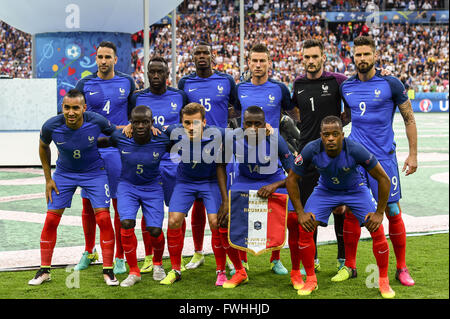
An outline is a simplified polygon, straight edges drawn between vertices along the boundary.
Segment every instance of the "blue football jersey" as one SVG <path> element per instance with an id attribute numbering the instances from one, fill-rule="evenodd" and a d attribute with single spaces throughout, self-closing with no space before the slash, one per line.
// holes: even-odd
<path id="1" fill-rule="evenodd" d="M 225 141 L 225 154 L 229 145 L 233 147 L 232 153 L 235 157 L 235 160 L 238 166 L 238 174 L 248 178 L 257 180 L 270 179 L 274 176 L 284 176 L 283 168 L 286 173 L 292 168 L 294 159 L 283 137 L 279 134 L 271 136 L 267 136 L 264 140 L 259 143 L 249 143 L 247 138 L 237 136 L 230 131 L 227 131 Z M 271 155 L 271 142 L 272 143 L 276 143 L 276 148 L 272 148 L 276 153 Z M 264 142 L 264 146 L 260 144 Z M 260 158 L 264 155 L 264 159 Z M 271 164 L 273 168 L 269 167 Z"/>
<path id="2" fill-rule="evenodd" d="M 154 94 L 148 88 L 142 91 L 137 92 L 132 95 L 130 103 L 130 112 L 135 106 L 142 105 L 148 106 L 152 111 L 154 123 L 162 126 L 180 123 L 180 110 L 186 105 L 188 100 L 185 92 L 171 87 L 168 87 L 165 93 L 160 95 Z"/>
<path id="3" fill-rule="evenodd" d="M 176 177 L 177 181 L 190 182 L 188 181 L 217 180 L 216 167 L 216 162 L 221 159 L 222 154 L 221 151 L 224 140 L 225 133 L 225 129 L 214 126 L 205 125 L 201 143 L 195 143 L 191 141 L 187 135 L 183 133 L 184 127 L 180 124 L 175 125 L 171 125 L 165 128 L 165 133 L 171 138 L 173 145 L 170 152 L 177 152 L 180 156 L 181 162 L 178 164 Z"/>
<path id="4" fill-rule="evenodd" d="M 135 83 L 131 76 L 115 70 L 115 75 L 112 79 L 104 80 L 98 77 L 96 73 L 85 77 L 78 81 L 76 88 L 84 94 L 87 106 L 87 111 L 95 112 L 102 115 L 116 125 L 128 125 L 128 104 L 135 89 Z"/>
<path id="5" fill-rule="evenodd" d="M 70 128 L 66 125 L 64 115 L 60 114 L 47 120 L 42 127 L 40 134 L 40 138 L 44 143 L 48 145 L 53 141 L 58 149 L 58 158 L 56 162 L 57 169 L 69 172 L 89 172 L 104 167 L 104 163 L 97 148 L 97 140 L 100 134 L 111 135 L 117 127 L 104 117 L 95 113 L 86 111 L 83 115 L 83 123 L 81 127 L 75 130 Z"/>
<path id="6" fill-rule="evenodd" d="M 246 109 L 251 106 L 259 106 L 264 110 L 266 122 L 270 124 L 274 128 L 279 128 L 280 117 L 283 110 L 291 110 L 294 106 L 291 100 L 290 93 L 287 87 L 283 83 L 270 79 L 261 85 L 256 85 L 252 84 L 251 80 L 239 83 L 236 88 L 236 96 L 237 94 L 235 109 L 241 113 L 242 121 Z"/>
<path id="7" fill-rule="evenodd" d="M 343 142 L 343 147 L 339 155 L 334 158 L 328 156 L 322 143 L 321 139 L 317 139 L 307 144 L 303 149 L 300 155 L 296 158 L 292 169 L 298 176 L 303 176 L 307 173 L 309 165 L 314 165 L 320 175 L 318 184 L 333 190 L 343 190 L 352 189 L 358 187 L 361 183 L 364 184 L 364 180 L 359 170 L 358 166 L 360 165 L 368 171 L 375 167 L 378 162 L 377 158 L 358 142 L 345 138 Z"/>
<path id="8" fill-rule="evenodd" d="M 356 75 L 343 82 L 340 89 L 344 102 L 351 110 L 351 119 L 352 123 L 349 138 L 357 141 L 363 145 L 380 160 L 390 159 L 396 148 L 396 144 L 394 140 L 393 121 L 396 107 L 408 100 L 407 93 L 401 81 L 392 76 L 382 76 L 378 70 L 375 76 L 368 81 L 362 82 Z"/>
<path id="9" fill-rule="evenodd" d="M 159 167 L 162 156 L 166 153 L 170 144 L 170 140 L 166 134 L 161 134 L 157 136 L 153 136 L 148 143 L 142 145 L 135 142 L 133 138 L 127 138 L 120 130 L 116 130 L 111 136 L 110 140 L 112 145 L 119 150 L 121 158 L 122 167 L 120 179 L 128 182 L 134 185 L 142 185 L 151 184 L 161 177 Z"/>
<path id="10" fill-rule="evenodd" d="M 206 112 L 206 120 L 208 125 L 212 125 L 224 128 L 228 126 L 228 109 L 229 105 L 234 105 L 235 101 L 235 91 L 236 85 L 234 80 L 230 75 L 216 71 L 209 77 L 205 78 L 199 77 L 195 72 L 180 79 L 178 84 L 178 88 L 186 93 L 188 98 L 188 102 L 194 102 L 204 105 Z"/>

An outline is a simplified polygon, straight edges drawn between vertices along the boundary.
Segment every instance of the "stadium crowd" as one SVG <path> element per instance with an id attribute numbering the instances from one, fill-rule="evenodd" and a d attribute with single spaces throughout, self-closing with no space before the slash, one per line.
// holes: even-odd
<path id="1" fill-rule="evenodd" d="M 350 42 L 358 35 L 373 35 L 376 40 L 380 54 L 380 65 L 388 69 L 401 79 L 405 86 L 419 92 L 448 92 L 448 25 L 416 25 L 383 23 L 377 28 L 356 22 L 326 24 L 321 12 L 328 10 L 368 10 L 368 6 L 377 6 L 381 9 L 440 9 L 444 7 L 443 1 L 418 0 L 414 1 L 376 1 L 354 0 L 350 1 L 334 0 L 323 1 L 317 0 L 290 1 L 278 0 L 250 0 L 246 2 L 246 36 L 244 42 L 246 52 L 256 42 L 264 42 L 272 52 L 273 64 L 272 77 L 286 83 L 291 90 L 294 77 L 304 72 L 299 62 L 301 58 L 300 47 L 303 40 L 309 38 L 316 38 L 324 40 L 327 59 L 326 70 L 340 72 L 348 75 L 354 73 L 355 68 L 350 57 Z M 189 53 L 197 41 L 202 40 L 211 43 L 216 57 L 215 61 L 217 70 L 231 74 L 237 82 L 240 78 L 239 65 L 239 0 L 214 1 L 198 0 L 192 1 L 185 0 L 179 7 L 180 14 L 177 23 L 177 80 L 195 69 Z M 0 74 L 7 74 L 13 77 L 31 78 L 31 36 L 19 31 L 0 21 Z M 151 54 L 163 55 L 171 64 L 171 25 L 153 25 L 150 30 Z M 132 75 L 138 87 L 142 89 L 144 82 L 143 49 L 143 31 L 131 35 L 134 48 L 131 59 L 133 71 Z"/>

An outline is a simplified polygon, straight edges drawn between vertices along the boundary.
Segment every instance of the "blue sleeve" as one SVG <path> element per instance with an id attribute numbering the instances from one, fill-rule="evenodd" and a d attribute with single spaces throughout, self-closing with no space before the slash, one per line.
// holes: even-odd
<path id="1" fill-rule="evenodd" d="M 230 88 L 229 103 L 231 106 L 232 104 L 233 108 L 236 102 L 236 84 L 232 76 L 228 75 L 228 77 L 230 84 Z"/>
<path id="2" fill-rule="evenodd" d="M 292 169 L 294 162 L 294 158 L 291 152 L 290 152 L 287 144 L 281 135 L 280 133 L 278 136 L 278 157 L 282 165 L 284 170 L 288 173 L 290 169 Z"/>
<path id="3" fill-rule="evenodd" d="M 117 148 L 119 144 L 120 139 L 124 137 L 123 136 L 122 130 L 115 130 L 111 135 L 109 138 L 112 146 Z"/>
<path id="4" fill-rule="evenodd" d="M 408 95 L 406 90 L 403 84 L 400 80 L 395 77 L 391 76 L 385 76 L 384 78 L 388 83 L 391 89 L 392 95 L 392 99 L 395 105 L 397 106 L 402 104 L 408 100 Z"/>
<path id="5" fill-rule="evenodd" d="M 186 106 L 189 103 L 188 98 L 188 97 L 185 91 L 181 90 L 179 90 L 179 91 L 182 96 L 183 101 L 183 105 L 182 107 Z"/>
<path id="6" fill-rule="evenodd" d="M 281 83 L 279 84 L 282 92 L 282 96 L 281 109 L 284 110 L 290 110 L 294 108 L 294 104 L 292 102 L 291 95 L 288 88 L 287 88 L 285 84 Z"/>
<path id="7" fill-rule="evenodd" d="M 233 105 L 235 110 L 241 112 L 242 108 L 239 98 L 239 90 L 240 84 L 239 84 L 235 87 L 234 94 L 234 105 Z"/>
<path id="8" fill-rule="evenodd" d="M 135 107 L 136 107 L 137 99 L 137 98 L 139 95 L 139 93 L 137 92 L 133 94 L 132 94 L 130 99 L 129 100 L 128 105 L 128 109 L 127 113 L 129 118 L 130 118 L 132 109 Z"/>
<path id="9" fill-rule="evenodd" d="M 116 130 L 116 126 L 103 116 L 97 113 L 91 112 L 90 111 L 88 115 L 92 118 L 91 119 L 90 121 L 98 125 L 99 126 L 102 133 L 109 136 L 115 132 Z"/>
<path id="10" fill-rule="evenodd" d="M 80 79 L 77 83 L 75 87 L 75 89 L 76 89 L 83 93 L 84 96 L 84 87 L 86 79 L 84 78 L 82 79 Z"/>
<path id="11" fill-rule="evenodd" d="M 344 82 L 340 85 L 339 90 L 344 106 L 344 108 L 349 108 L 349 104 L 347 102 L 343 93 L 343 89 L 345 82 Z"/>
<path id="12" fill-rule="evenodd" d="M 294 165 L 292 167 L 293 172 L 300 176 L 304 176 L 306 173 L 311 162 L 312 162 L 314 155 L 314 141 L 307 143 L 307 145 L 302 149 L 301 154 L 300 154 L 296 157 L 294 161 Z"/>
<path id="13" fill-rule="evenodd" d="M 355 160 L 356 163 L 360 165 L 365 169 L 369 171 L 375 167 L 377 165 L 378 161 L 375 156 L 371 153 L 362 145 L 358 143 L 352 143 L 352 145 L 349 145 L 351 155 Z"/>
<path id="14" fill-rule="evenodd" d="M 184 92 L 184 89 L 186 78 L 184 77 L 180 79 L 178 83 L 178 88 L 179 90 L 183 90 Z"/>
<path id="15" fill-rule="evenodd" d="M 44 143 L 48 145 L 51 143 L 52 139 L 52 134 L 53 130 L 51 126 L 51 124 L 52 120 L 50 119 L 46 121 L 42 127 L 40 133 L 40 138 L 42 141 Z"/>

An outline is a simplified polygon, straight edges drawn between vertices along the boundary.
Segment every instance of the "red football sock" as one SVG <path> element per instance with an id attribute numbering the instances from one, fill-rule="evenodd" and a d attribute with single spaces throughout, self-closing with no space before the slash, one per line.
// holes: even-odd
<path id="1" fill-rule="evenodd" d="M 397 264 L 397 269 L 406 268 L 406 262 L 405 258 L 406 252 L 406 232 L 404 223 L 400 212 L 398 215 L 392 216 L 387 216 L 389 223 L 389 236 L 393 246 L 396 258 Z"/>
<path id="2" fill-rule="evenodd" d="M 376 232 L 370 233 L 373 240 L 373 251 L 379 270 L 379 277 L 383 278 L 388 276 L 389 252 L 389 247 L 384 231 L 383 225 L 380 226 Z"/>
<path id="3" fill-rule="evenodd" d="M 95 214 L 91 204 L 90 200 L 86 198 L 82 198 L 82 207 L 83 205 L 82 214 L 82 222 L 83 230 L 85 238 L 85 249 L 88 253 L 92 253 L 93 249 L 95 245 L 96 235 L 96 225 Z"/>
<path id="4" fill-rule="evenodd" d="M 181 227 L 182 233 L 183 245 L 184 247 L 184 243 L 186 228 L 186 220 L 184 217 L 183 222 Z"/>
<path id="5" fill-rule="evenodd" d="M 109 210 L 104 210 L 102 211 L 96 212 L 95 216 L 96 218 L 96 222 L 100 229 L 100 245 L 102 250 L 103 264 L 103 268 L 108 268 L 113 267 L 114 248 L 115 240 L 115 236 L 113 227 L 111 221 L 110 214 Z"/>
<path id="6" fill-rule="evenodd" d="M 168 250 L 169 252 L 172 268 L 172 269 L 180 271 L 181 267 L 182 250 L 184 242 L 183 237 L 182 228 L 172 229 L 168 228 L 167 233 Z"/>
<path id="7" fill-rule="evenodd" d="M 203 250 L 203 246 L 204 234 L 206 222 L 206 212 L 203 200 L 198 199 L 195 200 L 192 208 L 191 221 L 191 227 L 194 245 L 194 249 L 197 253 Z"/>
<path id="8" fill-rule="evenodd" d="M 113 206 L 115 212 L 114 217 L 115 240 L 116 245 L 116 249 L 115 258 L 118 258 L 123 259 L 124 257 L 124 253 L 121 240 L 121 231 L 120 233 L 121 225 L 119 213 L 117 207 L 117 198 L 113 198 L 112 200 Z"/>
<path id="9" fill-rule="evenodd" d="M 241 258 L 239 253 L 240 251 L 230 246 L 228 239 L 228 229 L 226 228 L 219 228 L 220 237 L 221 237 L 222 246 L 224 249 L 229 258 L 233 264 L 236 270 L 240 270 L 243 269 Z"/>
<path id="10" fill-rule="evenodd" d="M 121 228 L 120 233 L 121 231 L 121 238 L 123 247 L 127 262 L 129 266 L 129 275 L 135 275 L 140 276 L 140 271 L 138 266 L 136 248 L 137 250 L 137 239 L 135 233 L 134 228 L 128 229 Z"/>
<path id="11" fill-rule="evenodd" d="M 314 231 L 310 232 L 305 231 L 301 225 L 299 225 L 299 244 L 300 258 L 305 270 L 307 276 L 315 276 L 314 264 L 315 250 L 314 235 Z"/>
<path id="12" fill-rule="evenodd" d="M 299 237 L 299 227 L 297 214 L 295 212 L 293 213 L 289 212 L 287 221 L 288 235 L 288 240 L 290 252 L 292 268 L 293 271 L 297 271 L 300 270 L 300 251 L 298 247 Z"/>
<path id="13" fill-rule="evenodd" d="M 246 262 L 248 262 L 247 256 L 247 252 L 246 251 L 238 250 L 239 252 L 240 259 L 244 262 L 248 263 Z"/>
<path id="14" fill-rule="evenodd" d="M 211 237 L 211 246 L 213 250 L 216 262 L 216 270 L 220 270 L 221 271 L 225 270 L 226 260 L 226 253 L 224 247 L 223 247 L 220 233 L 218 229 L 211 229 L 212 236 Z"/>
<path id="15" fill-rule="evenodd" d="M 41 233 L 40 242 L 41 262 L 41 266 L 50 267 L 53 253 L 56 242 L 57 236 L 57 228 L 60 222 L 62 215 L 49 211 L 48 211 L 46 215 L 44 226 Z"/>
<path id="16" fill-rule="evenodd" d="M 163 231 L 161 231 L 161 234 L 157 237 L 150 236 L 151 240 L 151 245 L 153 248 L 154 253 L 153 260 L 153 264 L 156 265 L 162 265 L 162 259 L 164 251 L 165 243 L 165 239 Z"/>
<path id="17" fill-rule="evenodd" d="M 280 250 L 274 250 L 273 252 L 272 250 L 270 261 L 271 262 L 275 260 L 280 260 Z"/>
<path id="18" fill-rule="evenodd" d="M 343 233 L 345 248 L 345 266 L 355 269 L 356 267 L 356 258 L 358 243 L 361 233 L 361 228 L 358 220 L 352 213 L 346 212 L 343 229 Z"/>
<path id="19" fill-rule="evenodd" d="M 146 226 L 145 219 L 146 218 L 142 217 L 141 222 L 141 227 L 142 235 L 145 251 L 145 256 L 148 256 L 153 255 L 153 249 L 151 236 L 149 232 L 147 231 Z"/>

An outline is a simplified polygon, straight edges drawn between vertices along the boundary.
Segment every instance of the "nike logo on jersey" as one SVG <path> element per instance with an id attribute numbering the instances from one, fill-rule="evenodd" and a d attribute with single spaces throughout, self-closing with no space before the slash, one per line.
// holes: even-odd
<path id="1" fill-rule="evenodd" d="M 110 202 L 110 200 L 105 200 L 105 204 L 109 204 Z"/>
<path id="2" fill-rule="evenodd" d="M 346 96 L 353 94 L 353 92 L 348 92 L 350 93 L 346 93 Z"/>
<path id="3" fill-rule="evenodd" d="M 296 93 L 298 94 L 300 94 L 305 91 L 303 90 L 301 90 Z"/>
<path id="4" fill-rule="evenodd" d="M 239 97 L 244 98 L 249 97 L 246 95 L 242 95 Z"/>
<path id="5" fill-rule="evenodd" d="M 190 89 L 187 91 L 192 92 L 198 89 L 199 88 L 193 88 L 195 89 Z"/>
<path id="6" fill-rule="evenodd" d="M 132 152 L 127 152 L 122 150 L 122 154 L 130 154 Z"/>
<path id="7" fill-rule="evenodd" d="M 57 145 L 61 145 L 67 143 L 65 142 L 56 142 Z"/>
<path id="8" fill-rule="evenodd" d="M 400 192 L 398 191 L 394 193 L 391 193 L 391 196 L 394 196 L 398 193 Z"/>
<path id="9" fill-rule="evenodd" d="M 94 95 L 100 92 L 89 92 L 89 95 Z"/>

